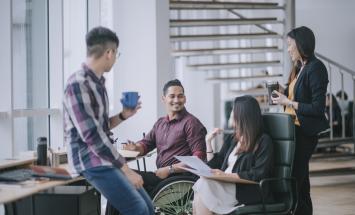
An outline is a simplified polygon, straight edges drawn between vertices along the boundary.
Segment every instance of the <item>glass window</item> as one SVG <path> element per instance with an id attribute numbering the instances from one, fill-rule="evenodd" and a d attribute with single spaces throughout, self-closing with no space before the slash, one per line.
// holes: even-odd
<path id="1" fill-rule="evenodd" d="M 21 152 L 31 150 L 36 150 L 37 144 L 37 138 L 40 137 L 47 137 L 47 141 L 49 140 L 48 133 L 48 118 L 47 116 L 43 116 L 41 117 L 27 117 L 15 118 L 14 121 L 14 144 L 15 142 L 14 149 L 14 153 L 15 157 L 19 155 L 20 153 Z"/>
<path id="2" fill-rule="evenodd" d="M 12 0 L 12 33 L 13 73 L 13 95 L 14 109 L 48 108 L 48 31 L 47 0 Z"/>

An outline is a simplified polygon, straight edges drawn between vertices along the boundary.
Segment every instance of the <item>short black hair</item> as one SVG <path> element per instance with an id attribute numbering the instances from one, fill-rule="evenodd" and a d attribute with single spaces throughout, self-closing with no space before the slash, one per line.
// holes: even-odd
<path id="1" fill-rule="evenodd" d="M 178 86 L 182 88 L 184 93 L 184 88 L 181 83 L 178 79 L 173 79 L 175 80 L 171 80 L 166 83 L 163 88 L 163 95 L 165 96 L 169 87 L 174 86 Z"/>
<path id="2" fill-rule="evenodd" d="M 105 27 L 99 26 L 90 30 L 86 35 L 87 56 L 93 56 L 97 58 L 101 57 L 108 48 L 114 46 L 117 48 L 119 44 L 119 40 L 116 34 L 116 33 Z"/>
<path id="3" fill-rule="evenodd" d="M 303 60 L 307 60 L 314 55 L 315 45 L 315 36 L 313 32 L 310 28 L 304 26 L 300 26 L 302 27 L 295 28 L 290 31 L 287 35 L 289 37 L 295 40 L 297 48 Z"/>

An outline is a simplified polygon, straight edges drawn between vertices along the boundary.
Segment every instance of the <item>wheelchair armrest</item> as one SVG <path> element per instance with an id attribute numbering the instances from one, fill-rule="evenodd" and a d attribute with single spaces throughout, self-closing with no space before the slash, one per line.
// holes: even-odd
<path id="1" fill-rule="evenodd" d="M 144 157 L 151 157 L 152 155 L 157 153 L 157 150 L 155 149 L 147 153 Z"/>
<path id="2" fill-rule="evenodd" d="M 279 181 L 280 182 L 290 182 L 292 187 L 292 190 L 294 191 L 288 192 L 290 199 L 293 197 L 295 198 L 295 204 L 294 206 L 290 205 L 290 208 L 287 210 L 290 211 L 296 208 L 297 206 L 298 201 L 296 200 L 298 199 L 297 186 L 296 179 L 293 177 L 284 177 L 280 178 L 268 178 L 262 179 L 259 183 L 259 191 L 261 195 L 262 199 L 263 209 L 265 214 L 265 198 L 264 194 L 265 186 L 270 183 Z M 292 208 L 293 206 L 294 208 Z M 272 190 L 271 191 L 272 193 Z"/>

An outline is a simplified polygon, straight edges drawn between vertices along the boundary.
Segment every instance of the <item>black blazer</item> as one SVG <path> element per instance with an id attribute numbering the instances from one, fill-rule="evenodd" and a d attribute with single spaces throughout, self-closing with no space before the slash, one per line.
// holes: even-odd
<path id="1" fill-rule="evenodd" d="M 263 134 L 258 141 L 258 145 L 255 151 L 251 152 L 241 153 L 233 167 L 232 172 L 237 174 L 243 179 L 252 180 L 258 182 L 262 179 L 272 176 L 273 164 L 273 146 L 271 138 L 267 134 Z M 261 198 L 260 193 L 258 190 L 259 185 L 237 184 L 236 187 L 236 198 L 239 204 L 255 204 L 261 202 Z M 233 150 L 235 146 L 235 142 L 232 134 L 224 143 L 220 152 L 215 154 L 213 158 L 207 163 L 211 168 L 224 170 L 227 168 L 228 158 L 230 154 Z M 270 203 L 272 200 L 271 193 L 266 189 L 266 198 Z"/>
<path id="2" fill-rule="evenodd" d="M 300 124 L 301 129 L 306 135 L 311 136 L 317 135 L 320 132 L 325 130 L 329 128 L 329 125 L 326 119 L 325 114 L 325 102 L 328 82 L 328 77 L 327 70 L 324 64 L 318 59 L 313 55 L 308 61 L 301 72 L 295 85 L 294 92 L 294 101 L 298 102 L 298 110 L 295 111 Z M 285 95 L 288 96 L 288 86 L 285 90 Z"/>

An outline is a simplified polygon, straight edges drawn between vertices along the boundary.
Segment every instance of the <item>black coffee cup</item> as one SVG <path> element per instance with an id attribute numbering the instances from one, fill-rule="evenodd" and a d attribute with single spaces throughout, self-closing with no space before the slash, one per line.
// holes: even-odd
<path id="1" fill-rule="evenodd" d="M 274 82 L 267 82 L 266 87 L 267 85 L 268 93 L 268 97 L 269 105 L 274 105 L 271 98 L 273 97 L 277 97 L 277 94 L 273 93 L 274 90 L 277 91 L 279 90 L 279 85 L 277 81 L 272 81 Z"/>

